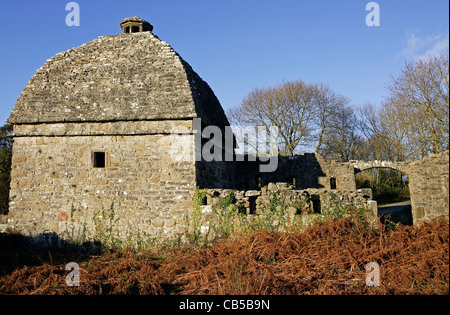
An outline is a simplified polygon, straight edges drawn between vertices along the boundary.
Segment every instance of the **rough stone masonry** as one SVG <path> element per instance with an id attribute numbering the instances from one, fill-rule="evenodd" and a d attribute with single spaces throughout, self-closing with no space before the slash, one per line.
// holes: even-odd
<path id="1" fill-rule="evenodd" d="M 410 191 L 412 207 L 413 222 L 418 223 L 424 221 L 428 221 L 437 217 L 445 217 L 448 221 L 449 217 L 449 151 L 438 154 L 432 154 L 424 158 L 420 161 L 415 161 L 408 164 L 408 174 L 410 178 Z"/>
<path id="2" fill-rule="evenodd" d="M 193 118 L 201 118 L 203 126 L 214 125 L 223 130 L 229 123 L 221 106 L 213 91 L 171 47 L 152 33 L 153 26 L 138 18 L 129 18 L 121 23 L 123 34 L 102 37 L 76 48 L 58 54 L 45 63 L 30 80 L 17 101 L 9 119 L 14 126 L 14 138 L 8 227 L 32 236 L 51 231 L 63 236 L 69 229 L 92 235 L 102 210 L 112 209 L 119 220 L 115 223 L 121 238 L 126 239 L 131 235 L 172 235 L 186 228 L 186 215 L 193 207 L 192 198 L 195 188 L 253 190 L 273 182 L 295 182 L 294 189 L 319 189 L 355 191 L 354 168 L 338 162 L 327 160 L 315 154 L 281 159 L 276 173 L 262 175 L 258 173 L 254 162 L 195 161 L 195 134 Z M 179 160 L 173 150 L 182 143 L 189 145 L 191 158 Z M 427 217 L 426 210 L 417 209 Z M 448 217 L 448 187 L 447 183 L 447 213 Z M 419 186 L 417 190 L 429 193 Z"/>
<path id="3" fill-rule="evenodd" d="M 91 232 L 97 210 L 110 208 L 113 203 L 115 214 L 120 217 L 118 228 L 125 235 L 130 231 L 140 230 L 153 235 L 170 234 L 184 226 L 183 215 L 192 206 L 191 197 L 197 185 L 203 182 L 202 164 L 176 160 L 172 150 L 179 143 L 194 143 L 193 118 L 201 118 L 204 123 L 222 127 L 229 124 L 224 112 L 212 90 L 172 48 L 149 31 L 102 37 L 76 48 L 58 54 L 46 62 L 31 79 L 19 98 L 8 120 L 14 124 L 14 140 L 11 179 L 9 225 L 26 234 L 34 235 L 47 231 L 62 233 L 69 221 L 77 221 Z M 221 183 L 221 174 L 216 174 L 215 181 Z"/>

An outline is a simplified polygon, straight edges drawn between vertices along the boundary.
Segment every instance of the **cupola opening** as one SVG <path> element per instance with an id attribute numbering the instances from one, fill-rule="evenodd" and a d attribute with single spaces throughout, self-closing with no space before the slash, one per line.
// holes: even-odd
<path id="1" fill-rule="evenodd" d="M 125 34 L 131 33 L 148 32 L 152 32 L 153 28 L 153 26 L 148 22 L 136 16 L 134 17 L 125 19 L 120 23 L 123 33 L 127 33 Z"/>

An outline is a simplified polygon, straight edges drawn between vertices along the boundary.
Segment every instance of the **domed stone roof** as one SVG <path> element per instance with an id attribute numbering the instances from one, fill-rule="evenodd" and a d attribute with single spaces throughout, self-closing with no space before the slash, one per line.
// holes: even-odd
<path id="1" fill-rule="evenodd" d="M 17 101 L 8 121 L 15 124 L 66 122 L 81 122 L 182 119 L 200 117 L 208 124 L 221 125 L 228 125 L 228 121 L 219 102 L 211 89 L 171 47 L 149 31 L 145 32 L 104 36 L 81 46 L 58 54 L 45 63 L 30 80 Z"/>

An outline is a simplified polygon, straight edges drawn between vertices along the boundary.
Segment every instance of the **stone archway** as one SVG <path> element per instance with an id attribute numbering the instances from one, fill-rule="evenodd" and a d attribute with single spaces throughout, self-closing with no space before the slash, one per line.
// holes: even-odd
<path id="1" fill-rule="evenodd" d="M 357 174 L 375 169 L 389 169 L 398 172 L 402 179 L 394 184 L 397 190 L 395 194 L 392 185 L 391 189 L 386 190 L 385 184 L 377 182 L 378 189 L 373 191 L 374 200 L 376 200 L 379 205 L 378 210 L 378 215 L 383 223 L 387 220 L 392 222 L 401 223 L 405 225 L 412 225 L 413 223 L 411 199 L 409 195 L 407 201 L 405 193 L 410 194 L 409 184 L 405 183 L 404 175 L 408 176 L 409 181 L 409 175 L 407 167 L 405 163 L 392 161 L 351 161 L 350 163 L 354 169 L 356 183 L 359 175 Z M 403 185 L 399 183 L 403 181 Z M 387 174 L 385 175 L 392 176 Z"/>
<path id="2" fill-rule="evenodd" d="M 400 171 L 407 174 L 409 178 L 413 223 L 417 224 L 423 221 L 428 221 L 438 217 L 443 217 L 449 220 L 449 151 L 441 153 L 428 155 L 419 161 L 410 162 L 378 161 L 351 161 L 346 164 L 353 166 L 356 173 L 372 168 L 389 168 Z"/>
<path id="3" fill-rule="evenodd" d="M 355 173 L 374 168 L 388 168 L 396 170 L 409 175 L 408 172 L 408 168 L 406 164 L 402 162 L 388 161 L 380 161 L 377 160 L 373 161 L 350 161 L 348 164 L 352 165 L 355 169 Z"/>

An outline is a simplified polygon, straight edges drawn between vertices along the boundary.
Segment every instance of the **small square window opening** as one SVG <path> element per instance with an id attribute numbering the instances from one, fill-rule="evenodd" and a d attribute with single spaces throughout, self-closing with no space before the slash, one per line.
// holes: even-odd
<path id="1" fill-rule="evenodd" d="M 93 155 L 93 164 L 94 168 L 105 168 L 106 164 L 106 153 L 104 152 L 94 152 Z"/>

